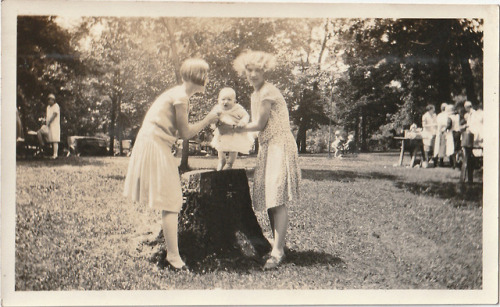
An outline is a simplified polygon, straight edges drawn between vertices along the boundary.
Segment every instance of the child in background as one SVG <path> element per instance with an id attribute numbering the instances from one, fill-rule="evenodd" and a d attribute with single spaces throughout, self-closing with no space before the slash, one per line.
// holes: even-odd
<path id="1" fill-rule="evenodd" d="M 334 153 L 334 157 L 342 157 L 344 149 L 344 147 L 345 139 L 343 134 L 342 131 L 338 130 L 335 133 L 335 139 L 332 144 L 333 151 Z"/>
<path id="2" fill-rule="evenodd" d="M 196 93 L 204 93 L 208 75 L 209 65 L 201 59 L 188 59 L 181 65 L 180 72 L 183 83 L 164 92 L 153 102 L 144 119 L 133 148 L 124 185 L 124 195 L 138 202 L 147 202 L 150 208 L 162 210 L 162 228 L 167 250 L 166 260 L 173 268 L 178 270 L 186 268 L 184 261 L 180 257 L 178 246 L 178 215 L 182 206 L 182 193 L 177 161 L 172 154 L 172 147 L 178 136 L 184 139 L 190 139 L 206 126 L 217 121 L 219 113 L 215 108 L 202 120 L 193 124 L 188 124 L 189 98 Z"/>
<path id="3" fill-rule="evenodd" d="M 344 152 L 347 153 L 354 154 L 355 152 L 355 147 L 354 136 L 352 133 L 348 135 L 348 138 L 344 145 Z"/>
<path id="4" fill-rule="evenodd" d="M 238 152 L 248 154 L 254 143 L 254 139 L 251 134 L 246 132 L 232 133 L 221 135 L 217 128 L 214 133 L 214 137 L 210 145 L 218 151 L 219 163 L 218 161 L 217 171 L 222 170 L 226 165 L 226 169 L 231 169 L 237 156 Z M 232 126 L 233 128 L 245 126 L 249 121 L 250 117 L 246 111 L 240 104 L 236 103 L 236 93 L 232 88 L 226 87 L 219 92 L 218 103 L 219 110 L 221 113 L 219 120 L 222 123 Z"/>

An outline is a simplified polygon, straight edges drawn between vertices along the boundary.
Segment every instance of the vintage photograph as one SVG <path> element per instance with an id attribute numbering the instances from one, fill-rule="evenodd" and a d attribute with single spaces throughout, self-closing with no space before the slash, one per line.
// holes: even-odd
<path id="1" fill-rule="evenodd" d="M 393 290 L 404 290 L 410 302 L 449 303 L 494 303 L 498 291 L 498 6 L 453 6 L 451 11 L 442 7 L 402 6 L 393 14 L 383 6 L 369 6 L 357 13 L 358 6 L 311 4 L 303 15 L 304 4 L 267 4 L 122 3 L 65 3 L 39 10 L 7 1 L 13 14 L 2 20 L 2 29 L 14 29 L 2 43 L 2 74 L 12 78 L 2 84 L 2 120 L 2 156 L 13 159 L 2 167 L 2 178 L 12 178 L 10 195 L 2 188 L 2 248 L 2 292 L 20 305 L 35 305 L 38 294 L 45 299 L 40 305 L 80 304 L 65 295 L 94 298 L 83 305 L 99 304 L 101 295 L 113 294 L 113 304 L 182 304 L 180 300 L 164 301 L 133 293 L 164 289 L 167 297 L 178 290 L 194 291 L 200 303 L 206 292 L 213 305 L 214 290 L 226 299 L 242 290 L 276 290 L 278 297 L 228 300 L 242 304 L 291 304 L 290 298 L 304 293 L 302 303 L 347 303 L 381 303 L 384 291 L 396 302 Z M 372 302 L 348 292 L 352 290 L 371 290 Z M 425 290 L 442 290 L 443 296 L 425 295 Z M 323 294 L 312 299 L 316 289 Z M 11 151 L 5 155 L 6 141 Z"/>

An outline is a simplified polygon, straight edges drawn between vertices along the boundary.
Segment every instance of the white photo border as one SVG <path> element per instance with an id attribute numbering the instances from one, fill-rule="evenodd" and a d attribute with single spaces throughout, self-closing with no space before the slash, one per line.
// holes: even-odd
<path id="1" fill-rule="evenodd" d="M 226 2 L 105 1 L 18 1 L 8 0 L 2 3 L 2 52 L 1 161 L 2 277 L 2 303 L 6 306 L 46 306 L 63 305 L 67 306 L 140 305 L 337 305 L 355 304 L 360 305 L 393 304 L 397 305 L 420 304 L 498 304 L 498 196 L 499 86 L 499 11 L 495 1 L 482 4 L 386 4 L 360 3 L 348 4 L 331 1 L 319 1 L 315 3 L 298 3 L 294 1 L 278 1 L 274 3 L 258 1 Z M 268 290 L 230 290 L 108 291 L 14 291 L 15 279 L 14 265 L 15 261 L 15 138 L 12 132 L 15 126 L 16 72 L 16 28 L 18 15 L 112 16 L 241 17 L 323 17 L 348 18 L 484 18 L 484 101 L 485 127 L 489 132 L 485 133 L 484 150 L 484 183 L 483 216 L 483 286 L 481 290 Z"/>

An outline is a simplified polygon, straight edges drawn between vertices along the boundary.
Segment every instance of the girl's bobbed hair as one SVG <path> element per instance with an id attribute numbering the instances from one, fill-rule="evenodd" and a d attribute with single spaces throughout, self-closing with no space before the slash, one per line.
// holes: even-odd
<path id="1" fill-rule="evenodd" d="M 191 58 L 184 61 L 181 66 L 180 71 L 181 76 L 184 82 L 185 81 L 191 82 L 197 85 L 201 86 L 205 85 L 206 81 L 208 77 L 209 66 L 207 62 L 202 59 L 195 58 Z"/>
<path id="2" fill-rule="evenodd" d="M 276 65 L 276 60 L 274 55 L 261 51 L 257 51 L 247 50 L 243 52 L 234 60 L 233 65 L 234 70 L 240 75 L 245 75 L 246 69 L 248 65 L 253 65 L 261 69 L 266 72 L 273 69 Z"/>

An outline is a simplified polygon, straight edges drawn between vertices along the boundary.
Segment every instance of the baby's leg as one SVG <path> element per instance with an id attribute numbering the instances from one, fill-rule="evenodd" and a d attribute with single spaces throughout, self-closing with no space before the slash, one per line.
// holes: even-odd
<path id="1" fill-rule="evenodd" d="M 226 163 L 226 153 L 222 151 L 218 151 L 218 155 L 219 163 L 218 161 L 217 171 L 221 171 L 224 167 Z"/>
<path id="2" fill-rule="evenodd" d="M 235 161 L 237 156 L 237 152 L 229 152 L 228 155 L 228 157 L 226 169 L 232 169 L 232 167 Z"/>

